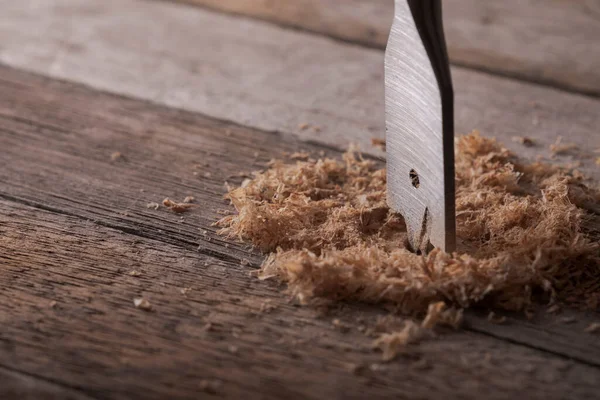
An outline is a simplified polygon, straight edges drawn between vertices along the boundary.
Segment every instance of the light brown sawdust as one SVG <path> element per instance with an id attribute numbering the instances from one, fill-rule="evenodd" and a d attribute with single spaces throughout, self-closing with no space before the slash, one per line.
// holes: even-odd
<path id="1" fill-rule="evenodd" d="M 589 333 L 595 333 L 600 332 L 600 323 L 594 322 L 596 323 L 592 323 L 585 328 L 584 331 L 584 332 Z"/>
<path id="2" fill-rule="evenodd" d="M 419 342 L 429 332 L 411 320 L 407 320 L 403 329 L 399 331 L 391 333 L 386 333 L 382 335 L 376 340 L 373 343 L 373 347 L 380 349 L 382 352 L 383 361 L 392 361 L 407 345 Z"/>
<path id="3" fill-rule="evenodd" d="M 153 308 L 151 304 L 147 299 L 143 298 L 135 298 L 133 301 L 135 307 L 142 310 L 147 311 L 152 311 Z"/>
<path id="4" fill-rule="evenodd" d="M 195 204 L 191 204 L 188 202 L 178 203 L 168 198 L 165 198 L 162 203 L 165 207 L 176 213 L 182 213 L 187 211 L 196 206 Z M 188 199 L 187 196 L 186 199 Z"/>
<path id="5" fill-rule="evenodd" d="M 527 147 L 531 147 L 535 146 L 536 142 L 531 138 L 526 136 L 515 136 L 511 138 L 513 141 L 521 144 Z"/>
<path id="6" fill-rule="evenodd" d="M 553 156 L 559 155 L 563 155 L 572 154 L 578 150 L 578 146 L 573 143 L 564 143 L 563 138 L 559 136 L 554 143 L 549 146 L 549 148 Z"/>
<path id="7" fill-rule="evenodd" d="M 399 312 L 424 316 L 431 304 L 442 302 L 453 308 L 464 308 L 477 304 L 503 309 L 528 311 L 538 293 L 555 300 L 596 308 L 600 300 L 600 235 L 597 228 L 587 228 L 600 199 L 600 191 L 586 185 L 584 178 L 567 170 L 537 162 L 530 163 L 518 159 L 494 139 L 486 138 L 476 132 L 456 139 L 456 197 L 458 251 L 449 255 L 436 249 L 426 255 L 417 255 L 406 249 L 406 229 L 402 218 L 388 209 L 386 202 L 386 172 L 378 162 L 365 159 L 352 148 L 340 160 L 325 158 L 288 164 L 273 162 L 270 167 L 227 195 L 238 212 L 219 220 L 220 234 L 246 241 L 269 254 L 260 271 L 260 279 L 277 278 L 287 283 L 291 293 L 304 303 L 316 298 L 392 304 Z M 413 337 L 409 327 L 403 335 Z"/>

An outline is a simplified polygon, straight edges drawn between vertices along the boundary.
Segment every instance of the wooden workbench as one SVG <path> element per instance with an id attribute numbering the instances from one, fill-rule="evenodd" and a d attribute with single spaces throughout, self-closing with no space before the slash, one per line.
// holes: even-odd
<path id="1" fill-rule="evenodd" d="M 298 306 L 275 281 L 259 281 L 250 273 L 263 259 L 244 244 L 224 241 L 211 225 L 228 205 L 222 198 L 225 181 L 239 185 L 242 173 L 258 169 L 285 151 L 307 150 L 336 156 L 351 141 L 378 157 L 370 138 L 383 136 L 383 50 L 393 11 L 390 0 L 191 0 L 182 3 L 144 0 L 2 0 L 0 10 L 0 399 L 146 399 L 223 397 L 232 398 L 349 398 L 596 399 L 600 389 L 600 337 L 583 331 L 600 317 L 599 313 L 567 310 L 556 316 L 541 309 L 532 320 L 510 314 L 505 324 L 488 323 L 486 310 L 467 313 L 465 328 L 410 347 L 393 362 L 385 363 L 356 325 L 374 326 L 388 311 L 348 303 L 331 310 Z M 548 146 L 561 136 L 589 152 L 600 147 L 600 3 L 592 0 L 507 1 L 445 0 L 446 24 L 456 93 L 457 133 L 476 129 L 499 138 L 524 157 L 549 156 Z M 167 197 L 179 199 L 192 195 L 201 206 L 182 215 L 146 207 Z M 600 169 L 591 156 L 582 160 L 581 170 L 599 180 Z M 510 139 L 517 134 L 531 137 L 539 145 L 528 149 Z M 134 297 L 149 298 L 154 309 L 148 313 L 133 306 Z M 573 162 L 568 155 L 552 162 Z"/>

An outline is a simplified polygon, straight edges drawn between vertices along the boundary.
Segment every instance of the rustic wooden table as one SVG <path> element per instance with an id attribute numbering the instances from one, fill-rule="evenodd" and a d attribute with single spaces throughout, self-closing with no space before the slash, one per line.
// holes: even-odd
<path id="1" fill-rule="evenodd" d="M 383 135 L 383 51 L 394 5 L 390 0 L 188 0 L 188 4 L 143 0 L 2 0 L 0 8 L 0 398 L 62 399 L 199 398 L 210 395 L 232 398 L 491 398 L 596 399 L 600 388 L 600 340 L 583 329 L 600 318 L 596 312 L 565 311 L 558 316 L 541 311 L 531 320 L 511 314 L 505 324 L 491 324 L 484 315 L 468 312 L 464 329 L 412 347 L 395 361 L 385 364 L 370 347 L 372 339 L 355 329 L 337 329 L 332 318 L 352 326 L 358 317 L 372 325 L 385 311 L 350 305 L 329 312 L 293 304 L 280 285 L 249 276 L 262 259 L 243 244 L 225 242 L 211 225 L 224 207 L 224 182 L 240 183 L 240 173 L 258 169 L 283 151 L 310 150 L 336 155 L 352 140 L 371 152 L 370 138 Z M 549 155 L 548 147 L 559 135 L 585 149 L 600 149 L 600 3 L 595 0 L 508 1 L 444 0 L 445 16 L 455 84 L 458 133 L 476 129 L 497 137 L 523 156 Z M 147 203 L 193 195 L 201 207 L 182 215 L 146 208 Z M 134 297 L 150 298 L 154 312 L 145 312 L 132 306 Z M 590 156 L 580 169 L 599 180 L 600 169 Z M 528 135 L 539 145 L 528 149 L 510 140 L 514 135 Z M 571 162 L 569 156 L 554 161 Z"/>

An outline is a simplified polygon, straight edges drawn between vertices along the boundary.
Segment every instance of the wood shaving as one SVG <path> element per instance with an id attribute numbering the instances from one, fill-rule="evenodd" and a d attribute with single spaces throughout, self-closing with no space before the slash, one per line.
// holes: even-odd
<path id="1" fill-rule="evenodd" d="M 125 159 L 121 152 L 115 151 L 117 152 L 113 152 L 110 157 L 111 161 L 116 161 Z"/>
<path id="2" fill-rule="evenodd" d="M 196 206 L 194 204 L 182 203 L 177 203 L 173 201 L 168 198 L 165 198 L 162 203 L 163 205 L 172 211 L 176 213 L 183 213 Z"/>
<path id="3" fill-rule="evenodd" d="M 152 310 L 152 306 L 150 302 L 147 299 L 143 298 L 135 298 L 133 301 L 135 307 L 145 311 L 150 311 Z"/>
<path id="4" fill-rule="evenodd" d="M 487 318 L 489 322 L 490 322 L 494 324 L 502 324 L 506 322 L 507 318 L 504 316 L 499 316 L 494 313 L 493 311 L 489 313 Z"/>
<path id="5" fill-rule="evenodd" d="M 229 345 L 228 347 L 228 351 L 233 354 L 237 354 L 239 350 L 239 348 L 237 346 L 233 345 Z"/>
<path id="6" fill-rule="evenodd" d="M 599 323 L 595 322 L 597 323 L 591 323 L 588 327 L 584 329 L 584 332 L 589 333 L 595 333 L 600 332 L 600 323 Z"/>
<path id="7" fill-rule="evenodd" d="M 133 270 L 129 272 L 129 275 L 134 277 L 138 277 L 142 275 L 141 271 Z"/>
<path id="8" fill-rule="evenodd" d="M 346 333 L 350 331 L 350 326 L 344 323 L 339 319 L 334 319 L 332 322 L 333 327 L 342 333 Z"/>
<path id="9" fill-rule="evenodd" d="M 187 296 L 187 293 L 191 291 L 193 289 L 189 287 L 185 287 L 187 288 L 182 288 L 180 289 L 180 293 L 185 296 Z"/>
<path id="10" fill-rule="evenodd" d="M 383 352 L 382 357 L 383 361 L 390 361 L 396 358 L 399 353 L 410 344 L 419 342 L 424 336 L 427 330 L 414 322 L 415 321 L 407 320 L 403 329 L 397 332 L 383 334 L 378 339 L 373 342 L 373 347 L 380 349 Z"/>
<path id="11" fill-rule="evenodd" d="M 526 136 L 515 136 L 511 138 L 513 141 L 521 144 L 527 147 L 531 147 L 535 146 L 535 141 L 532 139 Z"/>
<path id="12" fill-rule="evenodd" d="M 220 381 L 212 380 L 201 380 L 200 383 L 200 389 L 206 393 L 215 395 L 218 394 L 219 390 L 220 389 L 222 385 Z"/>
<path id="13" fill-rule="evenodd" d="M 266 301 L 262 303 L 261 303 L 259 311 L 261 312 L 259 313 L 269 313 L 276 309 L 277 307 L 271 304 L 269 300 Z"/>
<path id="14" fill-rule="evenodd" d="M 552 314 L 558 313 L 561 309 L 561 307 L 557 304 L 555 304 L 551 306 L 546 310 L 547 313 Z"/>
<path id="15" fill-rule="evenodd" d="M 455 329 L 459 328 L 462 322 L 463 316 L 463 310 L 450 307 L 448 307 L 445 303 L 440 301 L 429 305 L 426 317 L 424 319 L 421 326 L 426 329 L 432 329 L 436 326 L 441 325 L 449 326 Z"/>
<path id="16" fill-rule="evenodd" d="M 305 161 L 309 161 L 308 160 L 310 156 L 309 153 L 305 152 L 295 152 L 290 155 L 289 158 L 293 160 Z"/>
<path id="17" fill-rule="evenodd" d="M 159 204 L 154 202 L 151 202 L 146 205 L 146 206 L 149 210 L 150 209 L 158 210 L 160 206 Z"/>
<path id="18" fill-rule="evenodd" d="M 371 145 L 374 147 L 378 148 L 383 151 L 387 150 L 386 149 L 386 140 L 381 138 L 371 138 Z"/>
<path id="19" fill-rule="evenodd" d="M 600 200 L 600 191 L 587 185 L 583 177 L 561 168 L 538 162 L 526 162 L 519 159 L 494 139 L 487 138 L 475 133 L 456 138 L 456 197 L 458 251 L 451 254 L 436 249 L 426 255 L 417 255 L 405 248 L 406 228 L 402 217 L 390 211 L 386 202 L 386 171 L 375 161 L 364 159 L 354 148 L 345 153 L 341 161 L 329 158 L 296 162 L 292 165 L 275 160 L 265 172 L 257 174 L 245 187 L 231 190 L 227 196 L 237 210 L 237 215 L 226 216 L 216 224 L 221 227 L 219 234 L 249 242 L 268 255 L 258 276 L 262 279 L 277 278 L 287 283 L 290 292 L 300 301 L 306 303 L 316 298 L 335 300 L 355 300 L 371 303 L 389 303 L 401 313 L 425 315 L 431 303 L 443 302 L 454 308 L 465 308 L 477 304 L 509 310 L 529 311 L 535 293 L 544 292 L 556 300 L 595 308 L 600 302 L 600 233 L 588 224 L 595 217 L 592 211 Z"/>
<path id="20" fill-rule="evenodd" d="M 553 156 L 560 155 L 565 155 L 570 154 L 579 149 L 577 145 L 573 143 L 563 143 L 562 140 L 563 138 L 559 136 L 554 143 L 550 145 L 550 150 Z"/>

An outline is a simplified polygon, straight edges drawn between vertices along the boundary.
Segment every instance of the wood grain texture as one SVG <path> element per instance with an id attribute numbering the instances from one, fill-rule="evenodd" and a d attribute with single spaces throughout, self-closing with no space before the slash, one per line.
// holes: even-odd
<path id="1" fill-rule="evenodd" d="M 36 400 L 42 399 L 47 400 L 90 400 L 94 398 L 89 396 L 80 391 L 67 385 L 60 384 L 38 377 L 18 372 L 11 368 L 0 367 L 0 398 L 5 399 Z M 2 256 L 0 254 L 0 261 Z M 2 336 L 0 334 L 0 341 Z"/>
<path id="2" fill-rule="evenodd" d="M 163 243 L 238 265 L 245 257 L 255 267 L 263 258 L 240 243 L 230 243 L 217 236 L 211 223 L 221 216 L 217 211 L 229 208 L 221 198 L 224 191 L 224 180 L 237 184 L 243 179 L 238 174 L 260 168 L 271 158 L 280 157 L 282 151 L 307 150 L 313 152 L 325 151 L 334 156 L 340 156 L 338 152 L 315 145 L 301 144 L 294 137 L 253 130 L 209 119 L 201 116 L 133 100 L 96 92 L 79 85 L 56 81 L 2 67 L 0 75 L 0 89 L 5 95 L 0 98 L 0 160 L 3 166 L 0 170 L 0 197 L 64 215 L 87 219 L 99 225 Z M 513 319 L 508 327 L 492 325 L 479 317 L 470 323 L 474 330 L 541 349 L 592 365 L 600 366 L 600 345 L 595 336 L 582 333 L 584 328 L 567 330 L 554 320 L 543 322 L 534 328 L 518 319 Z M 163 209 L 146 208 L 149 202 L 159 202 L 166 197 L 180 200 L 189 195 L 195 196 L 199 207 L 186 214 L 175 214 Z M 581 325 L 597 321 L 597 315 L 573 314 Z M 122 154 L 118 160 L 112 160 L 111 156 L 116 150 Z M 249 279 L 244 285 L 260 285 L 253 279 Z"/>
<path id="3" fill-rule="evenodd" d="M 80 82 L 104 90 L 196 112 L 268 131 L 296 134 L 304 139 L 344 148 L 350 141 L 359 143 L 366 151 L 375 152 L 370 145 L 371 138 L 384 135 L 383 52 L 340 43 L 305 33 L 286 30 L 260 21 L 248 20 L 166 2 L 147 2 L 140 0 L 26 0 L 3 4 L 4 18 L 0 19 L 0 62 L 54 77 Z M 560 135 L 586 149 L 599 148 L 600 101 L 551 89 L 462 69 L 453 69 L 456 91 L 456 131 L 462 134 L 477 129 L 500 138 L 510 147 L 528 156 L 547 154 L 547 146 Z M 542 147 L 527 149 L 509 140 L 514 135 L 528 135 Z M 600 172 L 590 156 L 584 163 L 584 170 L 598 177 Z M 306 123 L 319 129 L 303 128 Z"/>
<path id="4" fill-rule="evenodd" d="M 600 50 L 597 44 L 600 39 L 600 4 L 595 0 L 510 0 L 504 1 L 444 0 L 445 27 L 450 56 L 453 63 L 582 92 L 596 96 L 600 95 L 600 73 L 597 66 L 600 55 Z M 393 14 L 393 0 L 355 0 L 342 2 L 334 0 L 180 0 L 184 2 L 222 11 L 249 16 L 377 48 L 385 48 Z"/>
<path id="5" fill-rule="evenodd" d="M 374 327 L 379 312 L 348 306 L 329 314 L 305 307 L 294 307 L 274 282 L 260 282 L 249 276 L 247 267 L 153 240 L 102 227 L 93 222 L 0 200 L 0 324 L 0 365 L 8 365 L 62 385 L 66 397 L 71 386 L 93 399 L 193 399 L 206 397 L 279 399 L 285 398 L 334 399 L 392 398 L 503 399 L 521 395 L 534 399 L 588 399 L 597 393 L 600 369 L 462 330 L 409 348 L 395 362 L 384 364 L 371 347 L 372 340 L 356 328 L 359 323 Z M 33 398 L 28 382 L 12 381 L 13 392 Z M 132 300 L 140 295 L 151 301 L 151 313 L 135 308 Z M 339 329 L 332 323 L 335 317 L 348 329 Z M 141 276 L 130 276 L 132 270 L 139 271 Z"/>

